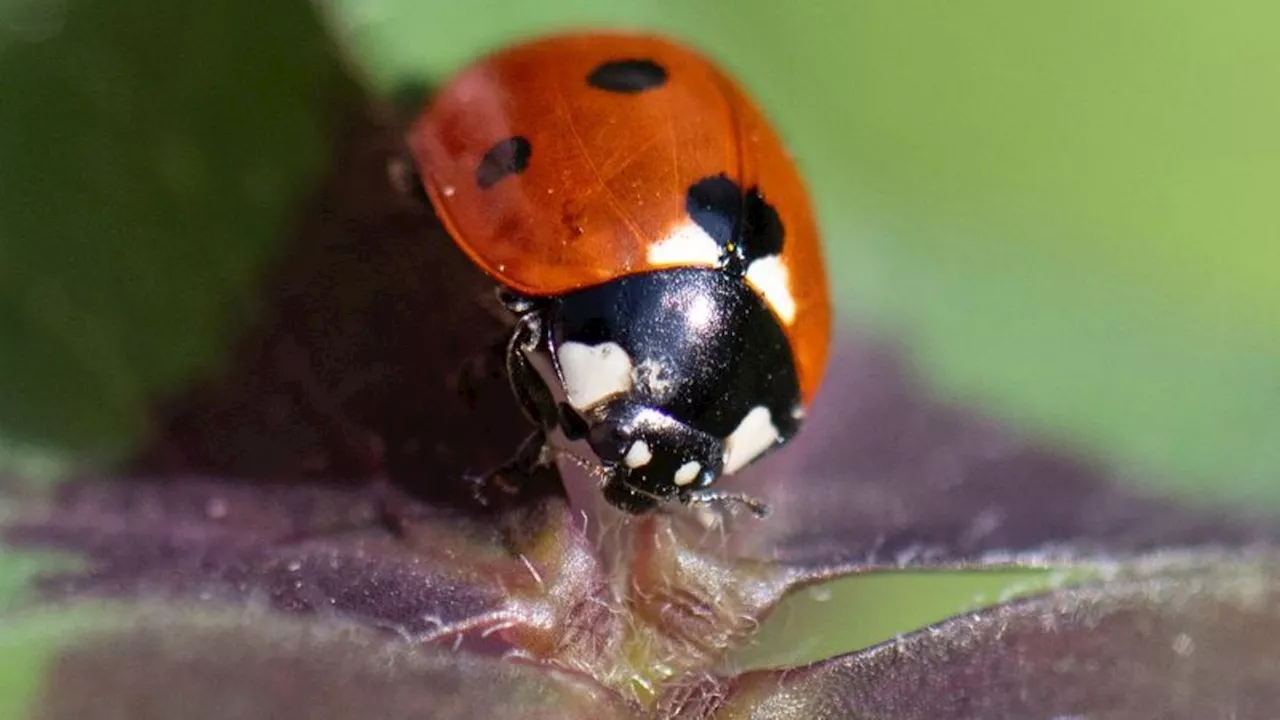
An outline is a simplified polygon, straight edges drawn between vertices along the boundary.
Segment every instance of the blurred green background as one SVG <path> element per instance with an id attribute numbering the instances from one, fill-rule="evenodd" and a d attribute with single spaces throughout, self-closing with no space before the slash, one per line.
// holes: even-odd
<path id="1" fill-rule="evenodd" d="M 481 52 L 530 33 L 584 26 L 652 28 L 676 35 L 712 54 L 753 90 L 788 138 L 815 191 L 844 323 L 873 329 L 907 347 L 937 391 L 1183 493 L 1236 503 L 1280 503 L 1280 281 L 1280 217 L 1272 194 L 1280 185 L 1280 44 L 1275 41 L 1280 5 L 1263 0 L 1216 3 L 1188 0 L 981 1 L 567 0 L 329 0 L 322 5 L 361 70 L 382 90 L 440 79 Z M 321 166 L 325 144 L 313 101 L 333 76 L 315 71 L 322 45 L 303 40 L 285 63 L 264 49 L 312 36 L 305 2 L 231 2 L 159 14 L 144 0 L 10 0 L 0 6 L 0 74 L 9 97 L 0 110 L 0 468 L 45 469 L 58 458 L 125 447 L 137 437 L 147 400 L 215 359 L 231 321 L 225 310 L 249 287 L 293 210 L 297 181 Z M 989 577 L 989 591 L 952 579 L 885 581 L 831 605 L 849 616 L 848 648 L 963 608 L 1015 581 Z"/>

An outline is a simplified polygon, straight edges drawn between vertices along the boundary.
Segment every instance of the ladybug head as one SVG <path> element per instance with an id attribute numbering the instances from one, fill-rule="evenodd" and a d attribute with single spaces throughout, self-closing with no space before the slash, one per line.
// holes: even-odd
<path id="1" fill-rule="evenodd" d="M 587 425 L 586 440 L 601 462 L 603 473 L 603 491 L 607 501 L 622 510 L 633 513 L 645 512 L 672 498 L 685 499 L 712 484 L 723 473 L 724 443 L 719 439 L 690 427 L 658 409 L 624 398 L 609 402 L 594 409 L 585 420 Z"/>
<path id="2" fill-rule="evenodd" d="M 530 304 L 522 317 L 525 333 L 513 341 L 512 383 L 531 417 L 571 456 L 587 456 L 601 470 L 605 497 L 617 508 L 640 514 L 672 499 L 703 503 L 728 494 L 708 488 L 725 474 L 733 474 L 790 438 L 798 427 L 799 392 L 791 352 L 778 321 L 760 297 L 740 279 L 718 269 L 678 268 L 629 276 Z"/>

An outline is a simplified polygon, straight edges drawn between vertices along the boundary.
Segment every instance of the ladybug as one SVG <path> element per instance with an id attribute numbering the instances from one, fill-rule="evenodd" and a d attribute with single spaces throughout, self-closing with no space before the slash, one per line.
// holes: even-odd
<path id="1" fill-rule="evenodd" d="M 494 280 L 514 322 L 506 352 L 507 374 L 525 412 L 539 429 L 523 454 L 530 463 L 549 465 L 557 455 L 575 458 L 595 470 L 607 501 L 619 509 L 640 515 L 671 499 L 689 503 L 743 501 L 763 515 L 763 504 L 712 488 L 718 478 L 738 472 L 794 436 L 820 384 L 828 356 L 831 311 L 819 233 L 803 181 L 773 127 L 737 84 L 704 57 L 663 37 L 614 33 L 575 33 L 537 39 L 504 49 L 464 69 L 436 94 L 411 127 L 407 140 L 417 176 L 437 215 L 457 245 Z"/>

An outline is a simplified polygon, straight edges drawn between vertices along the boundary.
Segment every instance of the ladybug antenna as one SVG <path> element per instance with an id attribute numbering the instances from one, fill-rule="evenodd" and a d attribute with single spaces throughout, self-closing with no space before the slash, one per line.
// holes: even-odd
<path id="1" fill-rule="evenodd" d="M 587 459 L 569 450 L 556 448 L 554 451 L 557 456 L 566 458 L 598 480 L 605 481 L 608 468 L 598 463 Z"/>
<path id="2" fill-rule="evenodd" d="M 704 489 L 691 492 L 681 498 L 684 503 L 692 505 L 697 504 L 738 505 L 745 506 L 756 518 L 764 518 L 769 514 L 770 510 L 769 506 L 763 502 L 744 494 L 727 492 L 711 489 Z"/>
<path id="3" fill-rule="evenodd" d="M 630 483 L 624 483 L 627 488 L 639 495 L 649 498 L 660 504 L 669 499 L 652 492 L 636 486 Z"/>

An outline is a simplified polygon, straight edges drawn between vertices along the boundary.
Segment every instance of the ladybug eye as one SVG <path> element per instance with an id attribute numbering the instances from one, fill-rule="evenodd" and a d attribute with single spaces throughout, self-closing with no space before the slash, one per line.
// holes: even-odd
<path id="1" fill-rule="evenodd" d="M 587 435 L 588 442 L 601 460 L 614 463 L 625 462 L 632 467 L 638 467 L 648 462 L 652 457 L 652 448 L 645 442 L 628 437 L 616 424 L 607 421 L 590 425 Z"/>

